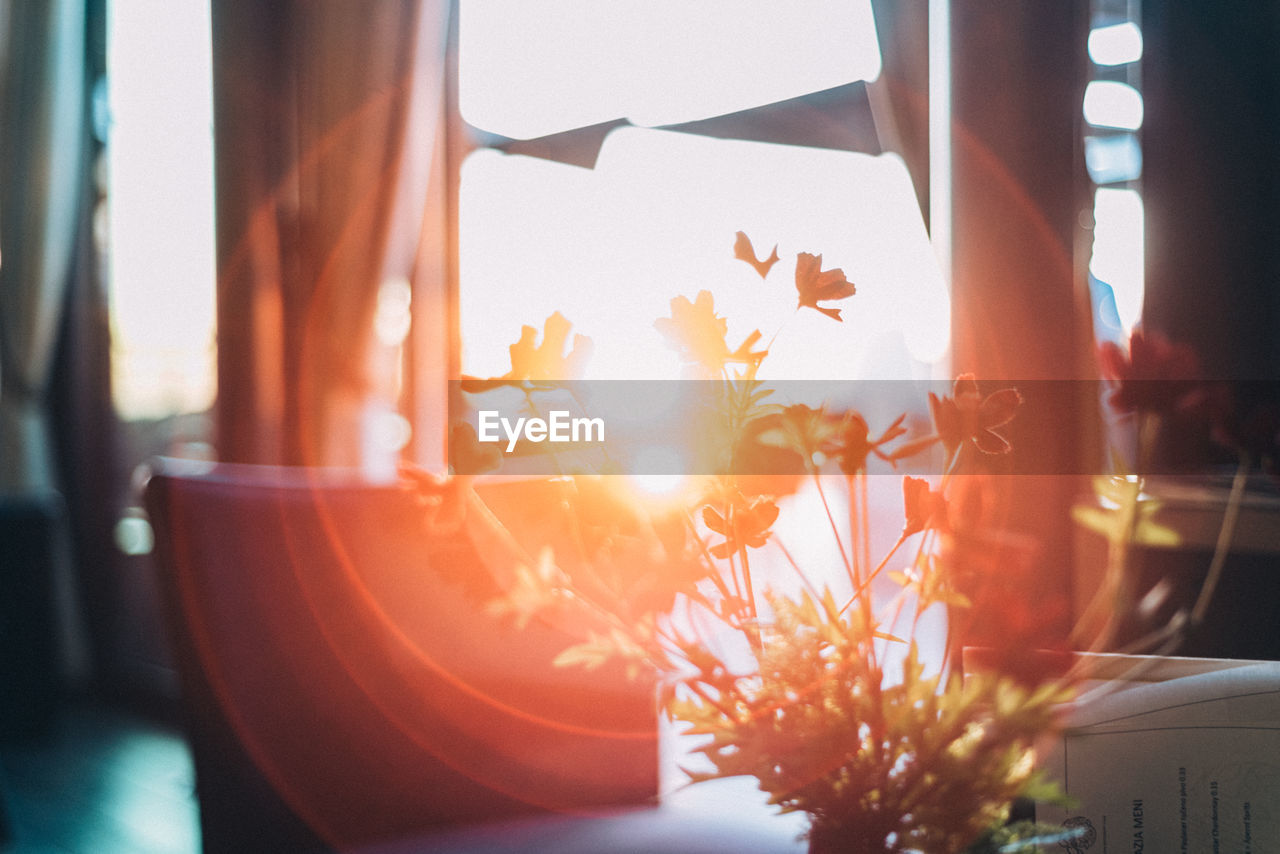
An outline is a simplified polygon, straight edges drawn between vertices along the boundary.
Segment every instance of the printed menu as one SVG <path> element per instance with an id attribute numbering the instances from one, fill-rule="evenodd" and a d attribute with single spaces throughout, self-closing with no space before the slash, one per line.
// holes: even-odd
<path id="1" fill-rule="evenodd" d="M 1074 837 L 1059 844 L 1070 854 L 1259 854 L 1280 851 L 1280 662 L 1266 663 L 1168 659 L 1169 669 L 1189 675 L 1129 685 L 1093 701 L 1083 700 L 1072 712 L 1068 729 L 1041 763 L 1051 778 L 1057 780 L 1076 804 L 1070 808 L 1038 805 L 1037 819 L 1077 829 Z"/>

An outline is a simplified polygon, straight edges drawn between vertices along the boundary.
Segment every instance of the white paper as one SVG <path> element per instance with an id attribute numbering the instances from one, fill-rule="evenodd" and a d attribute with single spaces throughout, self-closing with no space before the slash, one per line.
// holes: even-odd
<path id="1" fill-rule="evenodd" d="M 1041 765 L 1078 804 L 1072 808 L 1038 806 L 1039 820 L 1085 828 L 1082 836 L 1062 846 L 1069 852 L 1096 854 L 1257 854 L 1280 851 L 1280 662 L 1245 665 L 1228 669 L 1132 686 L 1074 709 L 1067 732 Z"/>

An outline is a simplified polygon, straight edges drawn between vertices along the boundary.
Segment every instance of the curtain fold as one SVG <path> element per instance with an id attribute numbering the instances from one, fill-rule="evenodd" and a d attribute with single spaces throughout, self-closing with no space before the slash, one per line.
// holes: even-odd
<path id="1" fill-rule="evenodd" d="M 48 0 L 34 3 L 0 0 L 0 168 L 0 492 L 32 493 L 52 490 L 55 484 L 46 399 L 54 346 L 73 260 L 86 171 L 85 45 L 86 23 L 83 0 Z"/>
<path id="2" fill-rule="evenodd" d="M 234 462 L 360 465 L 370 399 L 379 378 L 371 351 L 379 286 L 390 276 L 409 276 L 426 203 L 422 163 L 430 160 L 435 131 L 420 135 L 419 111 L 437 116 L 442 108 L 444 55 L 449 3 L 444 0 L 376 0 L 359 4 L 338 0 L 295 0 L 271 5 L 245 0 L 213 0 L 217 204 L 219 367 L 218 444 L 221 457 Z"/>

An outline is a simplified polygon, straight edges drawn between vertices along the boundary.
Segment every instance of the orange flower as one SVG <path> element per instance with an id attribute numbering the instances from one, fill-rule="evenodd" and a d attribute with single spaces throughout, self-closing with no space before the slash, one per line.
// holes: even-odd
<path id="1" fill-rule="evenodd" d="M 905 522 L 902 536 L 906 537 L 929 528 L 937 528 L 945 530 L 948 526 L 946 497 L 941 492 L 932 490 L 928 481 L 923 479 L 908 476 L 903 479 Z"/>
<path id="2" fill-rule="evenodd" d="M 572 324 L 557 311 L 544 321 L 542 343 L 535 345 L 537 331 L 534 327 L 523 325 L 519 341 L 509 347 L 512 370 L 504 379 L 519 381 L 558 381 L 575 379 L 581 376 L 582 370 L 592 351 L 592 342 L 587 336 L 574 335 L 572 347 L 566 356 L 564 351 Z"/>
<path id="3" fill-rule="evenodd" d="M 730 352 L 725 340 L 727 332 L 727 321 L 715 313 L 713 296 L 708 290 L 701 290 L 692 303 L 687 297 L 677 296 L 670 301 L 671 317 L 655 320 L 654 326 L 680 354 L 681 358 L 686 364 L 696 366 L 707 376 L 717 376 L 729 361 L 748 363 L 758 361 L 766 354 L 762 351 L 754 352 L 750 349 L 758 342 L 761 336 L 758 331 L 753 332 L 736 351 Z"/>
<path id="4" fill-rule="evenodd" d="M 838 321 L 842 321 L 839 309 L 818 306 L 817 302 L 843 299 L 856 294 L 855 285 L 848 281 L 841 268 L 821 271 L 822 256 L 802 252 L 797 255 L 795 279 L 798 296 L 798 307 L 808 306 Z"/>
<path id="5" fill-rule="evenodd" d="M 769 529 L 779 514 L 779 507 L 770 499 L 758 497 L 747 503 L 738 500 L 729 509 L 727 518 L 709 505 L 703 508 L 703 520 L 709 529 L 726 537 L 725 541 L 711 548 L 712 556 L 724 558 L 744 547 L 760 548 L 764 545 L 770 533 Z"/>
<path id="6" fill-rule="evenodd" d="M 830 454 L 838 448 L 840 424 L 836 417 L 822 406 L 814 408 L 804 404 L 793 404 L 782 409 L 759 417 L 748 426 L 748 434 L 756 444 L 784 452 L 791 462 L 787 469 L 802 472 L 808 471 L 815 463 L 814 458 L 817 453 Z"/>
<path id="7" fill-rule="evenodd" d="M 982 452 L 990 454 L 1004 454 L 1012 450 L 1009 442 L 994 429 L 1011 421 L 1022 402 L 1021 394 L 1013 388 L 1002 389 L 985 397 L 980 396 L 974 375 L 962 374 L 954 381 L 952 397 L 940 397 L 930 392 L 929 403 L 937 438 L 941 440 L 949 458 L 962 443 L 972 440 Z"/>
<path id="8" fill-rule="evenodd" d="M 762 260 L 757 257 L 752 243 L 748 236 L 742 231 L 738 231 L 735 236 L 734 257 L 751 265 L 762 278 L 766 278 L 772 266 L 780 260 L 776 243 L 768 258 Z"/>
<path id="9" fill-rule="evenodd" d="M 1188 408 L 1198 401 L 1200 370 L 1194 351 L 1185 344 L 1174 344 L 1158 332 L 1147 333 L 1136 328 L 1131 335 L 1127 355 L 1115 342 L 1105 342 L 1098 351 L 1104 374 L 1113 381 L 1114 389 L 1108 400 L 1117 411 L 1165 413 Z"/>
<path id="10" fill-rule="evenodd" d="M 864 418 L 858 412 L 848 412 L 840 429 L 838 457 L 841 470 L 848 475 L 866 470 L 867 460 L 872 454 L 888 462 L 894 462 L 894 458 L 882 450 L 882 446 L 904 434 L 907 430 L 902 425 L 906 415 L 901 415 L 878 437 L 872 440 L 869 436 L 869 428 Z"/>
<path id="11" fill-rule="evenodd" d="M 809 470 L 815 463 L 814 456 L 819 453 L 837 460 L 843 473 L 852 475 L 866 470 L 868 458 L 873 455 L 892 464 L 898 457 L 883 450 L 885 445 L 906 433 L 906 428 L 902 426 L 906 416 L 901 414 L 879 437 L 871 438 L 867 422 L 858 412 L 850 410 L 842 415 L 828 411 L 825 407 L 812 408 L 804 404 L 795 404 L 756 419 L 747 428 L 754 445 L 784 452 L 786 461 L 785 471 L 802 472 Z M 779 463 L 784 457 L 776 456 L 772 460 Z"/>

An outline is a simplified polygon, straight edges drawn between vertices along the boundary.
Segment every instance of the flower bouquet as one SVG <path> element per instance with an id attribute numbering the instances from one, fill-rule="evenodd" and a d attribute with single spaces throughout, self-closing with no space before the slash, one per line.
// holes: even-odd
<path id="1" fill-rule="evenodd" d="M 580 473 L 566 480 L 573 527 L 573 548 L 530 556 L 512 571 L 509 591 L 490 608 L 519 621 L 549 616 L 581 626 L 581 642 L 564 650 L 558 664 L 591 668 L 615 660 L 658 679 L 662 709 L 697 743 L 687 771 L 692 781 L 748 774 L 780 809 L 807 813 L 811 851 L 896 852 L 1028 851 L 1053 839 L 1070 845 L 1069 831 L 1008 822 L 1015 798 L 1053 798 L 1057 789 L 1035 770 L 1035 745 L 1060 726 L 1060 710 L 1078 685 L 1078 673 L 996 669 L 962 673 L 954 628 L 969 619 L 968 582 L 1000 536 L 983 512 L 982 479 L 966 476 L 1011 449 L 1001 428 L 1015 418 L 1024 399 L 1013 387 L 984 394 L 974 376 L 959 376 L 948 394 L 927 394 L 930 429 L 910 431 L 906 413 L 875 427 L 855 408 L 778 402 L 758 374 L 769 353 L 759 330 L 732 344 L 709 291 L 677 298 L 655 328 L 679 353 L 689 373 L 713 386 L 706 440 L 719 465 L 682 493 L 686 501 L 654 511 L 615 487 L 618 478 Z M 539 346 L 530 326 L 511 349 L 512 372 L 496 380 L 465 380 L 464 391 L 483 391 L 502 384 L 521 390 L 531 408 L 548 380 L 567 379 L 591 347 L 580 335 L 566 357 L 569 323 L 554 314 Z M 902 526 L 884 555 L 872 555 L 871 464 L 894 466 L 925 454 L 942 455 L 935 477 L 901 476 Z M 798 311 L 812 310 L 840 323 L 838 303 L 856 294 L 841 269 L 824 269 L 821 256 L 800 252 L 793 267 Z M 804 535 L 830 537 L 834 565 L 805 565 L 777 535 L 780 515 L 809 509 Z M 499 454 L 476 443 L 475 430 L 464 424 L 453 429 L 453 445 L 473 470 L 498 463 Z M 740 231 L 734 254 L 766 278 L 779 260 L 776 249 L 763 261 Z M 930 646 L 928 614 L 950 614 L 954 635 Z M 1142 521 L 1131 513 L 1114 532 L 1117 560 Z M 995 659 L 1017 657 L 1029 641 L 1010 631 Z M 763 584 L 756 569 L 766 554 L 781 570 Z M 1119 498 L 1136 507 L 1138 488 L 1123 487 Z M 817 499 L 807 504 L 787 500 L 804 489 Z"/>

